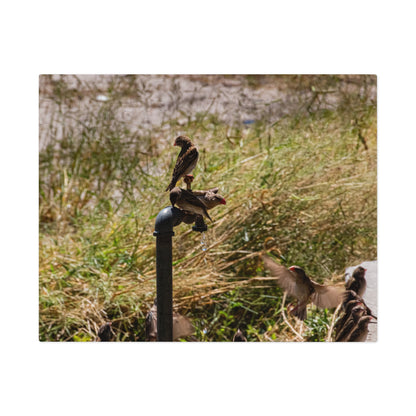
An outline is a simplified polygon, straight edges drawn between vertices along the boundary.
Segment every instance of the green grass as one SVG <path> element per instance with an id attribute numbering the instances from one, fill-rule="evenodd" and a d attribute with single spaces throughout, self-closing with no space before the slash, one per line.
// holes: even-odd
<path id="1" fill-rule="evenodd" d="M 269 281 L 252 279 L 266 274 L 257 255 L 268 241 L 272 253 L 286 265 L 298 264 L 320 282 L 341 282 L 345 267 L 362 261 L 375 259 L 377 254 L 376 167 L 376 106 L 360 93 L 344 93 L 338 107 L 324 106 L 296 111 L 274 123 L 261 119 L 248 126 L 226 123 L 216 114 L 205 113 L 187 114 L 186 123 L 181 122 L 180 129 L 194 139 L 200 151 L 200 160 L 194 172 L 196 189 L 218 186 L 228 205 L 211 210 L 214 224 L 208 224 L 207 244 L 210 248 L 203 253 L 200 243 L 201 236 L 184 223 L 174 229 L 174 303 L 180 312 L 190 317 L 196 328 L 196 339 L 203 341 L 229 341 L 238 327 L 244 330 L 249 341 L 295 341 L 294 334 L 283 320 L 281 312 L 282 291 Z M 144 318 L 155 297 L 155 257 L 154 221 L 158 211 L 169 204 L 168 194 L 164 192 L 178 151 L 171 146 L 178 129 L 178 120 L 173 118 L 144 132 L 136 132 L 118 116 L 126 97 L 134 96 L 137 86 L 129 81 L 113 82 L 107 92 L 113 99 L 101 104 L 75 111 L 77 89 L 70 89 L 64 80 L 52 82 L 49 98 L 54 104 L 50 125 L 46 128 L 48 139 L 39 156 L 40 182 L 39 301 L 40 339 L 50 341 L 87 341 L 95 339 L 98 326 L 111 319 L 118 341 L 144 340 Z M 322 341 L 333 312 L 310 308 L 308 318 L 302 329 L 305 340 Z M 87 98 L 98 92 L 92 87 L 84 93 Z M 248 79 L 248 85 L 257 88 L 257 78 Z M 299 88 L 292 86 L 294 95 L 300 95 Z M 293 325 L 298 325 L 293 318 L 287 317 Z"/>

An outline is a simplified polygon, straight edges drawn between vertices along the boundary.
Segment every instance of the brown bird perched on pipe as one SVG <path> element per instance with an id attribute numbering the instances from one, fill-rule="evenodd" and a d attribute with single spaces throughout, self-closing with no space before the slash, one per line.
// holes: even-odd
<path id="1" fill-rule="evenodd" d="M 356 292 L 359 296 L 363 296 L 364 293 L 367 285 L 365 277 L 366 269 L 360 266 L 354 270 L 354 271 L 352 275 L 345 284 L 346 290 L 352 290 Z"/>
<path id="2" fill-rule="evenodd" d="M 196 147 L 191 141 L 189 137 L 185 136 L 180 136 L 175 139 L 174 146 L 180 146 L 181 150 L 178 156 L 172 175 L 171 183 L 168 186 L 165 191 L 171 191 L 176 185 L 179 179 L 191 173 L 194 169 L 197 163 L 199 155 L 198 151 Z"/>
<path id="3" fill-rule="evenodd" d="M 220 204 L 226 204 L 226 200 L 220 195 L 218 193 L 218 188 L 213 188 L 206 191 L 195 190 L 191 192 L 199 199 L 199 200 L 203 202 L 207 209 L 208 210 L 209 210 Z"/>
<path id="4" fill-rule="evenodd" d="M 297 266 L 291 266 L 289 269 L 275 262 L 269 256 L 261 255 L 265 266 L 270 272 L 272 277 L 276 277 L 278 285 L 290 295 L 295 297 L 298 301 L 296 307 L 289 312 L 301 320 L 306 319 L 307 314 L 306 307 L 309 302 L 313 302 L 317 306 L 321 308 L 332 308 L 336 307 L 342 302 L 343 298 L 344 289 L 340 287 L 324 285 L 319 284 L 315 282 L 308 277 L 303 269 Z"/>
<path id="5" fill-rule="evenodd" d="M 196 196 L 190 191 L 177 187 L 176 187 L 170 191 L 170 200 L 173 207 L 175 204 L 181 209 L 190 213 L 199 215 L 204 216 L 212 220 L 207 211 L 205 204 Z"/>

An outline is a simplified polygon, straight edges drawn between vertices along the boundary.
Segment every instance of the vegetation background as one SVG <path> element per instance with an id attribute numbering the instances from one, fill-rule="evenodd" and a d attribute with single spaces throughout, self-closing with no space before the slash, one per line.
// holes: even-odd
<path id="1" fill-rule="evenodd" d="M 243 76 L 155 76 L 134 75 L 100 76 L 40 76 L 39 227 L 39 336 L 42 341 L 95 341 L 98 327 L 108 320 L 112 321 L 117 341 L 144 341 L 144 318 L 155 297 L 154 220 L 158 212 L 170 202 L 165 191 L 178 151 L 171 145 L 178 134 L 190 135 L 200 150 L 200 159 L 196 169 L 194 187 L 201 189 L 218 186 L 228 205 L 211 210 L 214 221 L 201 244 L 201 235 L 183 224 L 175 228 L 174 247 L 174 303 L 178 311 L 191 319 L 196 329 L 195 338 L 200 341 L 230 341 L 238 326 L 245 332 L 249 341 L 324 341 L 333 312 L 310 308 L 308 318 L 303 325 L 288 317 L 300 337 L 285 323 L 282 314 L 282 292 L 266 276 L 258 256 L 266 241 L 272 254 L 286 266 L 296 264 L 303 267 L 319 282 L 342 282 L 345 266 L 377 258 L 377 116 L 375 76 Z"/>

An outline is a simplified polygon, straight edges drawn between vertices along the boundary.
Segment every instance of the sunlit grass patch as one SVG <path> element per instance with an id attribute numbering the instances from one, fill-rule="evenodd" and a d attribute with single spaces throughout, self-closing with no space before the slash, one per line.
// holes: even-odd
<path id="1" fill-rule="evenodd" d="M 203 189 L 218 185 L 228 204 L 212 210 L 213 224 L 208 224 L 206 251 L 201 250 L 201 235 L 191 231 L 190 225 L 182 224 L 174 229 L 174 305 L 193 320 L 198 341 L 229 341 L 239 326 L 250 341 L 299 341 L 283 320 L 281 312 L 282 291 L 270 281 L 254 279 L 266 275 L 258 255 L 264 248 L 265 239 L 271 240 L 273 252 L 284 265 L 300 265 L 318 282 L 342 282 L 344 267 L 377 257 L 376 108 L 374 104 L 351 93 L 338 106 L 298 112 L 270 124 L 266 117 L 249 124 L 227 124 L 218 116 L 207 111 L 181 115 L 181 119 L 171 118 L 144 133 L 134 132 L 121 116 L 124 98 L 134 96 L 135 86 L 127 79 L 122 84 L 113 83 L 105 93 L 111 98 L 96 108 L 68 111 L 65 106 L 76 106 L 77 91 L 58 83 L 50 96 L 59 109 L 50 116 L 54 121 L 48 130 L 48 143 L 40 151 L 40 190 L 39 293 L 40 339 L 52 341 L 95 341 L 98 327 L 110 319 L 118 341 L 144 340 L 144 318 L 156 294 L 154 221 L 158 212 L 170 203 L 165 189 L 178 152 L 171 144 L 179 130 L 192 137 L 200 150 L 200 159 L 195 173 L 194 189 Z M 321 342 L 333 312 L 311 309 L 302 329 L 305 339 Z M 99 93 L 92 87 L 82 93 L 95 97 Z M 140 96 L 143 101 L 148 90 L 145 85 Z M 260 81 L 255 78 L 248 81 L 255 84 Z M 149 105 L 154 105 L 148 92 Z"/>

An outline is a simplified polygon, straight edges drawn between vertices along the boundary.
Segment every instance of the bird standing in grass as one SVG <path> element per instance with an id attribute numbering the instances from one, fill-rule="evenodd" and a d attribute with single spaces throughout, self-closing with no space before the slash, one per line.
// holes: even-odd
<path id="1" fill-rule="evenodd" d="M 171 182 L 166 189 L 166 191 L 171 191 L 176 185 L 179 179 L 185 176 L 190 174 L 194 169 L 197 163 L 199 155 L 198 151 L 196 147 L 191 141 L 189 137 L 185 136 L 180 136 L 175 139 L 174 146 L 180 146 L 181 150 L 179 154 L 172 174 L 172 178 Z"/>
<path id="2" fill-rule="evenodd" d="M 98 332 L 99 342 L 110 342 L 113 336 L 112 327 L 112 322 L 107 322 L 99 328 Z"/>
<path id="3" fill-rule="evenodd" d="M 190 191 L 177 187 L 175 187 L 170 193 L 170 200 L 173 207 L 175 204 L 181 209 L 188 212 L 206 217 L 212 221 L 212 220 L 207 211 L 205 204 L 196 196 Z"/>
<path id="4" fill-rule="evenodd" d="M 247 340 L 243 333 L 240 329 L 238 329 L 233 338 L 233 342 L 247 342 Z"/>
<path id="5" fill-rule="evenodd" d="M 290 295 L 295 297 L 298 301 L 297 305 L 288 312 L 302 320 L 306 319 L 307 314 L 306 307 L 310 301 L 320 308 L 333 308 L 338 306 L 343 300 L 344 289 L 340 287 L 334 286 L 322 285 L 315 282 L 308 277 L 303 269 L 297 266 L 291 266 L 289 269 L 273 261 L 270 257 L 263 255 L 262 257 L 265 267 L 270 271 L 271 275 L 277 279 L 278 285 Z"/>

